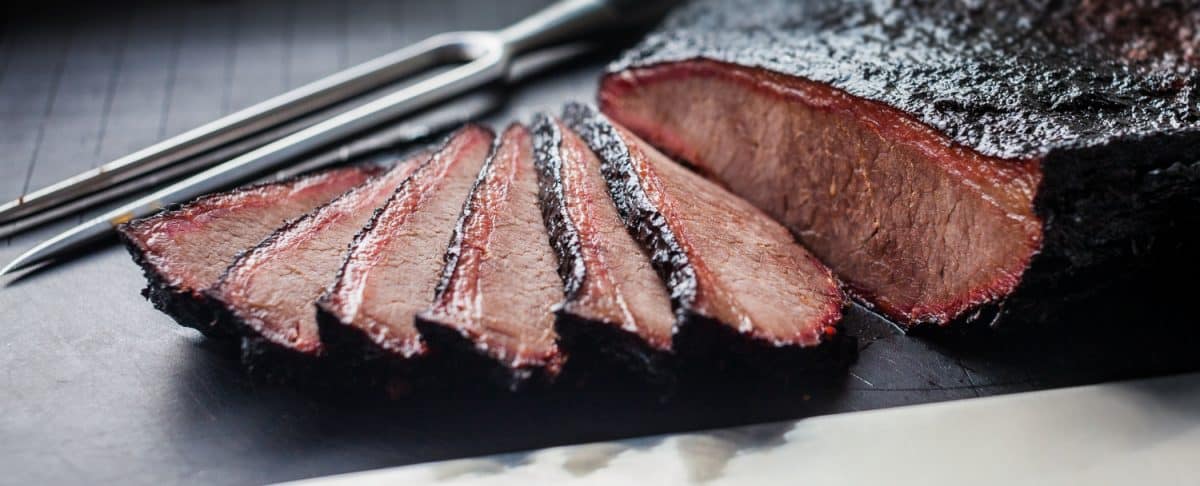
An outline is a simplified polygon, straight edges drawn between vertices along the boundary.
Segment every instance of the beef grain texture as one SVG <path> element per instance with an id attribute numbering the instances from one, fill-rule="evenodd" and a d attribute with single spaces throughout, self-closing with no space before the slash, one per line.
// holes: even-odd
<path id="1" fill-rule="evenodd" d="M 568 104 L 562 117 L 601 160 L 602 173 L 619 215 L 633 235 L 649 250 L 652 262 L 667 284 L 679 322 L 674 341 L 676 352 L 705 360 L 711 357 L 728 358 L 758 367 L 778 371 L 792 370 L 814 357 L 796 351 L 815 346 L 835 336 L 844 301 L 840 286 L 829 269 L 796 242 L 787 229 L 744 200 L 674 162 L 625 129 L 613 123 L 589 105 Z"/>
<path id="2" fill-rule="evenodd" d="M 557 308 L 557 327 L 561 343 L 571 355 L 574 363 L 583 363 L 582 356 L 594 356 L 602 361 L 617 361 L 635 373 L 647 373 L 655 379 L 669 378 L 673 365 L 672 346 L 675 323 L 667 290 L 656 274 L 647 254 L 626 230 L 609 195 L 600 170 L 600 162 L 583 141 L 554 117 L 538 114 L 533 127 L 536 165 L 538 172 L 539 194 L 544 222 L 558 261 L 558 272 L 564 286 L 563 300 Z"/>
<path id="3" fill-rule="evenodd" d="M 703 1 L 677 12 L 655 33 L 609 68 L 598 95 L 604 112 L 665 151 L 679 157 L 781 221 L 844 280 L 852 292 L 903 325 L 952 323 L 1007 301 L 1061 300 L 1076 282 L 1088 288 L 1149 260 L 1143 256 L 1175 238 L 1160 231 L 1196 222 L 1195 205 L 1200 143 L 1200 72 L 1197 68 L 1196 10 L 1165 2 L 982 2 L 900 2 Z"/>
<path id="4" fill-rule="evenodd" d="M 432 303 L 443 265 L 442 260 L 462 206 L 491 148 L 494 137 L 490 130 L 476 125 L 468 125 L 455 133 L 442 149 L 412 175 L 372 218 L 357 236 L 331 287 L 317 302 L 320 338 L 329 356 L 348 363 L 361 362 L 408 363 L 426 354 L 427 347 L 414 325 L 414 316 Z"/>
<path id="5" fill-rule="evenodd" d="M 230 327 L 239 328 L 256 346 L 276 348 L 272 354 L 264 349 L 254 355 L 296 355 L 286 361 L 303 361 L 316 358 L 323 352 L 318 333 L 314 303 L 336 276 L 356 234 L 407 178 L 429 158 L 430 153 L 425 152 L 398 163 L 389 170 L 278 229 L 252 249 L 244 253 L 224 273 L 219 282 L 207 294 L 214 303 L 222 307 L 221 316 L 231 320 Z M 249 366 L 260 366 L 252 362 Z"/>
<path id="6" fill-rule="evenodd" d="M 463 208 L 444 258 L 445 264 L 432 306 L 417 316 L 417 328 L 432 349 L 453 353 L 452 360 L 460 363 L 481 362 L 480 368 L 511 389 L 528 382 L 550 382 L 560 373 L 565 359 L 556 344 L 554 307 L 562 297 L 561 284 L 555 272 L 555 257 L 548 240 L 538 207 L 538 189 L 529 131 L 522 125 L 512 125 L 505 131 L 498 147 L 485 163 Z"/>
<path id="7" fill-rule="evenodd" d="M 154 215 L 118 227 L 118 235 L 146 276 L 149 285 L 142 293 L 160 310 L 174 318 L 179 324 L 196 329 L 209 336 L 232 336 L 235 330 L 220 324 L 204 291 L 216 283 L 223 272 L 240 253 L 252 247 L 281 225 L 363 182 L 381 169 L 373 166 L 354 166 L 327 170 L 282 181 L 264 183 L 204 196 L 186 204 L 171 207 Z"/>

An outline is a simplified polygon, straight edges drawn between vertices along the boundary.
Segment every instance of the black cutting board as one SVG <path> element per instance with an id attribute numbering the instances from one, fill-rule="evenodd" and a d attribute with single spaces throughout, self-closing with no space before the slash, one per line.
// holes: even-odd
<path id="1" fill-rule="evenodd" d="M 863 309 L 853 308 L 843 326 L 858 339 L 859 359 L 847 372 L 833 373 L 822 383 L 784 389 L 767 385 L 732 391 L 727 384 L 713 383 L 711 393 L 662 400 L 646 392 L 615 387 L 539 396 L 415 399 L 386 403 L 342 399 L 250 382 L 231 356 L 156 311 L 138 294 L 145 281 L 123 249 L 110 243 L 85 256 L 0 288 L 0 483 L 27 484 L 96 482 L 241 484 L 269 482 L 409 463 L 553 445 L 982 396 L 1200 369 L 1193 314 L 1160 305 L 1158 296 L 1122 293 L 1114 315 L 1130 315 L 1098 325 L 1087 314 L 1036 329 L 1018 329 L 1001 336 L 905 335 Z M 277 93 L 439 31 L 502 26 L 538 8 L 544 1 L 495 2 L 301 1 L 108 4 L 103 8 L 57 3 L 5 15 L 0 54 L 0 199 L 9 199 Z M 604 61 L 616 53 L 611 50 L 571 64 L 511 91 L 507 105 L 487 120 L 498 127 L 569 100 L 591 100 Z M 74 218 L 0 243 L 0 260 L 6 261 L 46 237 L 81 220 Z"/>

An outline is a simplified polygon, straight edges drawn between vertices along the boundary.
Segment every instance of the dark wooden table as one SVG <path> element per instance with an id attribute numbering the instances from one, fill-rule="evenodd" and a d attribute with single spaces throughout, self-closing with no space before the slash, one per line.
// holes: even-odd
<path id="1" fill-rule="evenodd" d="M 818 385 L 794 387 L 713 385 L 713 391 L 663 400 L 644 390 L 614 388 L 535 396 L 417 399 L 386 403 L 357 401 L 255 383 L 243 375 L 235 358 L 159 313 L 138 295 L 144 280 L 123 249 L 110 242 L 79 258 L 0 289 L 0 483 L 259 483 L 416 462 L 569 443 L 998 394 L 1200 369 L 1198 329 L 1190 313 L 1163 308 L 1154 297 L 1128 294 L 1112 311 L 1133 310 L 1113 324 L 1093 325 L 1089 315 L 994 337 L 906 336 L 862 309 L 852 309 L 844 327 L 858 338 L 858 363 Z M 54 4 L 5 16 L 0 44 L 0 199 L 9 199 L 303 83 L 443 30 L 500 27 L 540 7 L 542 0 L 498 2 L 362 0 L 331 2 L 273 0 L 261 2 L 200 1 L 93 5 Z M 486 121 L 498 126 L 570 100 L 591 100 L 603 62 L 615 53 L 604 52 L 512 89 L 506 107 Z M 46 237 L 82 220 L 82 215 L 0 242 L 0 261 L 6 261 Z"/>

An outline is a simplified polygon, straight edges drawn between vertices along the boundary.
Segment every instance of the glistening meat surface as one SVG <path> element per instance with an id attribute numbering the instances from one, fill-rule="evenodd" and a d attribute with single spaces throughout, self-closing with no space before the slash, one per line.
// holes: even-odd
<path id="1" fill-rule="evenodd" d="M 1125 25 L 1106 18 L 1182 19 L 1167 2 L 1079 2 L 1029 3 L 771 1 L 755 2 L 701 1 L 673 15 L 662 28 L 618 61 L 603 80 L 599 97 L 604 112 L 663 150 L 686 161 L 784 223 L 862 298 L 901 324 L 948 323 L 1038 286 L 1064 291 L 1072 276 L 1082 283 L 1101 265 L 1142 261 L 1148 248 L 1135 240 L 1182 216 L 1169 201 L 1199 191 L 1186 183 L 1198 174 L 1194 153 L 1200 145 L 1200 102 L 1191 94 L 1200 81 L 1194 54 L 1196 42 L 1182 22 L 1167 20 Z"/>
<path id="2" fill-rule="evenodd" d="M 538 186 L 533 164 L 532 143 L 529 131 L 521 125 L 513 125 L 504 132 L 499 146 L 482 169 L 460 217 L 445 258 L 445 265 L 433 305 L 418 316 L 417 327 L 432 347 L 450 350 L 461 348 L 485 357 L 512 384 L 538 376 L 553 379 L 561 370 L 565 358 L 556 345 L 553 307 L 561 300 L 562 288 L 555 270 L 555 257 L 549 243 L 538 206 Z"/>
<path id="3" fill-rule="evenodd" d="M 408 359 L 423 354 L 427 348 L 414 326 L 414 315 L 431 305 L 442 267 L 442 259 L 462 206 L 490 150 L 494 136 L 489 129 L 470 124 L 454 134 L 443 148 L 413 174 L 376 214 L 357 237 L 331 288 L 318 302 L 321 340 L 331 354 L 337 353 L 353 360 L 380 354 Z"/>
<path id="4" fill-rule="evenodd" d="M 598 351 L 615 356 L 637 369 L 656 371 L 672 350 L 674 319 L 667 290 L 654 271 L 648 256 L 625 228 L 618 215 L 600 171 L 600 162 L 583 141 L 557 119 L 539 113 L 533 127 L 536 160 L 543 217 L 558 259 L 558 270 L 565 287 L 565 297 L 559 308 L 559 334 L 569 351 Z"/>
<path id="5" fill-rule="evenodd" d="M 227 271 L 209 294 L 252 338 L 261 338 L 274 346 L 304 354 L 315 356 L 321 351 L 314 302 L 334 279 L 354 238 L 375 212 L 417 168 L 428 159 L 429 153 L 398 162 L 393 168 L 278 229 L 257 246 L 243 254 Z"/>
<path id="6" fill-rule="evenodd" d="M 375 167 L 344 167 L 281 181 L 244 187 L 227 192 L 204 196 L 186 204 L 119 227 L 118 234 L 147 276 L 148 286 L 144 293 L 157 308 L 170 315 L 180 323 L 211 335 L 228 335 L 233 330 L 217 326 L 216 316 L 203 292 L 214 284 L 239 253 L 253 247 L 279 226 L 330 200 L 364 181 L 379 170 Z"/>
<path id="7" fill-rule="evenodd" d="M 716 333 L 750 342 L 752 349 L 774 350 L 815 346 L 837 333 L 834 326 L 840 318 L 843 300 L 839 286 L 829 270 L 797 243 L 786 229 L 759 210 L 715 184 L 673 162 L 640 139 L 586 105 L 568 104 L 563 119 L 583 138 L 602 161 L 602 171 L 618 211 L 627 226 L 651 252 L 651 260 L 665 277 L 680 319 L 679 336 L 701 331 L 702 326 L 716 327 Z M 718 354 L 724 351 L 721 344 L 701 352 Z"/>
<path id="8" fill-rule="evenodd" d="M 1033 195 L 1041 176 L 1037 161 L 1010 162 L 950 146 L 947 139 L 888 106 L 856 99 L 828 86 L 760 70 L 707 61 L 692 61 L 629 71 L 606 79 L 602 101 L 606 111 L 652 142 L 683 158 L 789 227 L 823 261 L 832 266 L 851 289 L 889 315 L 909 323 L 925 321 L 946 322 L 975 305 L 1011 293 L 1041 243 L 1041 223 L 1033 211 Z"/>

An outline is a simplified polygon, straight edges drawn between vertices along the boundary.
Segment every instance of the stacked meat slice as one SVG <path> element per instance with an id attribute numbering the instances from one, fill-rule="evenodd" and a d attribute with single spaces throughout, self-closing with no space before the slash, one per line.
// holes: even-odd
<path id="1" fill-rule="evenodd" d="M 1200 105 L 1193 94 L 1200 71 L 1187 21 L 1106 23 L 1113 15 L 1180 19 L 1178 6 L 1119 2 L 873 2 L 865 0 L 698 0 L 671 16 L 660 30 L 611 66 L 599 85 L 602 113 L 587 106 L 570 105 L 561 120 L 539 115 L 531 133 L 515 125 L 498 142 L 487 128 L 465 126 L 427 159 L 406 163 L 317 209 L 375 172 L 350 167 L 208 197 L 121 228 L 122 237 L 150 281 L 147 298 L 181 322 L 214 336 L 241 335 L 251 356 L 285 356 L 321 366 L 350 362 L 411 365 L 442 362 L 470 374 L 499 376 L 510 385 L 535 377 L 555 378 L 569 356 L 596 352 L 652 372 L 733 360 L 758 368 L 793 370 L 835 335 L 844 297 L 827 264 L 856 296 L 903 326 L 971 320 L 1092 290 L 1096 283 L 1180 253 L 1196 238 L 1187 231 L 1196 221 Z M 685 160 L 704 177 L 670 161 L 659 149 Z M 410 367 L 409 371 L 445 372 L 446 366 Z"/>
<path id="2" fill-rule="evenodd" d="M 715 184 L 679 166 L 635 136 L 586 105 L 569 104 L 563 117 L 603 160 L 602 169 L 615 205 L 626 224 L 651 252 L 653 264 L 666 279 L 679 319 L 675 342 L 680 351 L 707 357 L 733 351 L 736 358 L 758 363 L 779 363 L 795 356 L 789 348 L 814 346 L 836 333 L 833 325 L 841 318 L 842 294 L 830 271 L 796 243 L 785 228 L 748 203 Z"/>
<path id="3" fill-rule="evenodd" d="M 424 153 L 403 162 L 332 201 L 281 227 L 255 247 L 241 255 L 225 272 L 220 281 L 208 295 L 220 304 L 228 320 L 242 327 L 259 350 L 289 351 L 299 355 L 315 356 L 322 350 L 312 305 L 336 275 L 345 257 L 349 244 L 374 213 L 429 155 Z"/>
<path id="4" fill-rule="evenodd" d="M 645 372 L 675 371 L 694 361 L 716 361 L 733 356 L 753 364 L 780 367 L 779 356 L 800 359 L 832 333 L 843 298 L 830 272 L 793 241 L 785 229 L 745 202 L 669 160 L 589 107 L 570 106 L 566 125 L 550 116 L 538 116 L 533 134 L 521 125 L 510 126 L 498 140 L 488 129 L 469 124 L 451 136 L 437 150 L 419 154 L 374 177 L 369 169 L 338 169 L 302 180 L 325 181 L 323 198 L 302 190 L 283 193 L 284 183 L 204 198 L 188 208 L 276 189 L 255 199 L 264 209 L 246 202 L 205 226 L 192 223 L 194 211 L 174 210 L 122 228 L 131 250 L 154 280 L 186 283 L 210 317 L 206 328 L 240 336 L 248 366 L 265 366 L 276 376 L 307 376 L 312 367 L 355 375 L 365 366 L 390 373 L 388 384 L 470 380 L 499 382 L 511 388 L 531 382 L 551 382 L 561 374 L 569 354 L 612 356 Z M 190 267 L 157 264 L 171 254 L 186 261 L 189 242 L 169 240 L 181 227 L 223 252 L 185 263 L 205 268 L 204 281 L 192 283 Z M 223 241 L 236 226 L 255 229 Z"/>
<path id="5" fill-rule="evenodd" d="M 566 346 L 572 349 L 592 348 L 625 362 L 636 369 L 658 373 L 671 353 L 674 321 L 668 294 L 651 265 L 649 257 L 623 225 L 610 198 L 600 170 L 600 162 L 581 139 L 557 120 L 541 114 L 534 125 L 543 212 L 550 239 L 559 258 L 558 270 L 565 286 L 565 298 L 558 312 L 561 317 L 558 328 Z"/>
<path id="6" fill-rule="evenodd" d="M 143 294 L 159 309 L 175 318 L 180 324 L 197 329 L 209 335 L 228 335 L 233 331 L 217 319 L 204 292 L 216 283 L 222 272 L 239 253 L 253 246 L 282 224 L 341 194 L 370 177 L 378 169 L 367 167 L 349 167 L 283 181 L 252 186 L 203 197 L 181 207 L 171 208 L 156 215 L 121 226 L 118 233 L 150 282 Z"/>
<path id="7" fill-rule="evenodd" d="M 538 187 L 533 165 L 531 136 L 526 128 L 515 124 L 506 130 L 499 146 L 486 163 L 463 209 L 445 258 L 445 265 L 432 307 L 418 317 L 418 328 L 432 346 L 478 353 L 498 366 L 487 367 L 499 371 L 503 380 L 514 385 L 535 375 L 553 378 L 560 372 L 564 359 L 557 346 L 552 308 L 562 297 L 561 285 L 555 273 L 554 255 L 547 240 L 537 204 Z"/>
<path id="8" fill-rule="evenodd" d="M 372 219 L 356 239 L 331 288 L 318 302 L 322 338 L 328 342 L 331 352 L 352 360 L 376 357 L 410 359 L 423 355 L 429 350 L 414 326 L 414 316 L 430 306 L 442 269 L 442 258 L 464 201 L 491 150 L 494 136 L 490 131 L 476 126 L 468 126 L 457 134 L 406 182 Z"/>

